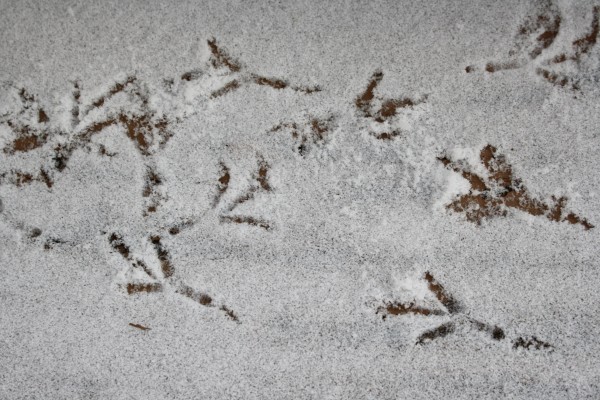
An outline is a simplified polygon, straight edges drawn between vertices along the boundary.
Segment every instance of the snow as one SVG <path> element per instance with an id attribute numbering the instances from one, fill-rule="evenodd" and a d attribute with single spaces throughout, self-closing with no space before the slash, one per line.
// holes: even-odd
<path id="1" fill-rule="evenodd" d="M 599 253 L 598 152 L 600 47 L 592 45 L 584 52 L 575 42 L 593 33 L 596 3 L 560 1 L 455 2 L 430 4 L 404 1 L 348 2 L 170 2 L 128 0 L 116 2 L 0 2 L 0 226 L 0 398 L 222 399 L 598 398 L 600 394 Z M 499 199 L 498 209 L 476 221 L 452 205 L 468 193 L 479 199 Z M 559 15 L 560 29 L 537 57 L 530 54 Z M 543 14 L 545 27 L 523 33 Z M 528 197 L 519 204 L 506 200 L 508 195 Z M 559 55 L 578 58 L 551 63 Z M 503 69 L 514 58 L 519 67 Z"/>

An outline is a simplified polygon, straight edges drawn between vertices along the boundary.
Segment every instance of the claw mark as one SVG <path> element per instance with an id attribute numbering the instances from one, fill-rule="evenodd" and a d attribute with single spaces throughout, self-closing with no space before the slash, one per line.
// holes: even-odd
<path id="1" fill-rule="evenodd" d="M 220 308 L 220 310 L 225 312 L 228 317 L 232 320 L 236 322 L 240 321 L 239 320 L 237 316 L 234 312 L 224 305 L 223 304 Z"/>
<path id="2" fill-rule="evenodd" d="M 480 224 L 483 219 L 498 216 L 507 216 L 507 208 L 514 208 L 534 216 L 544 216 L 552 221 L 559 222 L 567 221 L 572 224 L 580 224 L 587 230 L 595 227 L 585 219 L 580 217 L 573 213 L 564 212 L 567 199 L 563 197 L 557 199 L 552 197 L 553 204 L 548 204 L 534 198 L 530 195 L 520 179 L 514 177 L 511 165 L 507 163 L 504 156 L 498 154 L 495 147 L 488 145 L 481 150 L 480 157 L 482 163 L 488 171 L 488 177 L 482 177 L 470 171 L 461 163 L 454 162 L 446 157 L 439 157 L 438 160 L 443 163 L 445 167 L 461 174 L 471 185 L 470 193 L 460 196 L 446 207 L 456 212 L 465 213 L 467 220 Z"/>
<path id="3" fill-rule="evenodd" d="M 133 327 L 141 330 L 144 331 L 150 330 L 151 328 L 146 327 L 142 325 L 133 323 L 129 323 L 129 325 Z"/>
<path id="4" fill-rule="evenodd" d="M 71 121 L 72 127 L 76 127 L 80 122 L 80 108 L 81 104 L 80 100 L 81 96 L 81 88 L 79 82 L 75 81 L 74 84 L 74 88 L 72 93 L 73 99 L 73 106 L 71 110 Z"/>
<path id="5" fill-rule="evenodd" d="M 355 105 L 363 118 L 369 119 L 377 123 L 382 125 L 391 120 L 395 117 L 400 109 L 411 109 L 417 105 L 425 102 L 426 96 L 418 101 L 407 97 L 399 99 L 386 99 L 375 96 L 375 90 L 383 78 L 383 73 L 377 70 L 372 76 L 367 87 L 364 92 L 357 97 L 355 101 Z M 370 134 L 381 140 L 391 140 L 401 134 L 397 128 L 392 130 L 384 132 L 370 132 Z M 374 103 L 379 104 L 379 108 L 376 107 Z"/>
<path id="6" fill-rule="evenodd" d="M 315 92 L 319 92 L 323 89 L 317 86 L 310 87 L 296 86 L 292 86 L 287 82 L 281 79 L 262 77 L 264 76 L 251 75 L 252 82 L 259 85 L 264 86 L 268 86 L 274 89 L 280 90 L 281 89 L 290 88 L 295 91 L 302 92 L 306 94 L 311 94 Z"/>
<path id="7" fill-rule="evenodd" d="M 513 347 L 515 349 L 522 348 L 528 350 L 532 348 L 536 350 L 547 349 L 552 349 L 553 346 L 546 342 L 540 340 L 533 336 L 530 338 L 526 338 L 520 337 L 513 341 Z"/>
<path id="8" fill-rule="evenodd" d="M 48 138 L 48 133 L 44 131 L 35 131 L 27 125 L 20 125 L 10 120 L 6 123 L 13 131 L 17 133 L 17 137 L 12 143 L 12 147 L 8 147 L 4 149 L 4 152 L 8 154 L 13 154 L 16 152 L 27 152 L 43 146 L 46 142 Z"/>
<path id="9" fill-rule="evenodd" d="M 516 69 L 521 68 L 521 64 L 515 61 L 509 61 L 511 62 L 491 63 L 487 63 L 485 67 L 485 71 L 491 73 L 492 73 L 504 70 L 512 70 Z M 466 71 L 469 72 L 471 71 Z"/>
<path id="10" fill-rule="evenodd" d="M 355 104 L 358 109 L 362 112 L 364 117 L 372 117 L 371 110 L 371 104 L 375 97 L 374 92 L 383 77 L 383 73 L 380 71 L 376 71 L 373 75 L 365 91 L 356 99 Z"/>

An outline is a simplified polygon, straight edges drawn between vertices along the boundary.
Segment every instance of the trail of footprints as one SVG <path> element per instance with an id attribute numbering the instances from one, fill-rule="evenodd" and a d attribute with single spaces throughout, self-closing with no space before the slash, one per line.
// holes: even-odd
<path id="1" fill-rule="evenodd" d="M 102 145 L 93 144 L 92 139 L 111 127 L 121 128 L 144 160 L 145 180 L 142 196 L 145 202 L 143 216 L 148 217 L 158 209 L 166 196 L 162 189 L 163 178 L 153 162 L 153 156 L 165 146 L 174 134 L 172 128 L 179 120 L 152 108 L 148 89 L 135 75 L 118 82 L 87 104 L 82 103 L 82 84 L 73 82 L 70 130 L 64 131 L 51 125 L 51 115 L 44 109 L 36 97 L 23 88 L 16 88 L 21 107 L 17 114 L 0 115 L 0 123 L 9 127 L 16 137 L 3 151 L 7 156 L 51 146 L 53 155 L 36 171 L 7 171 L 0 173 L 0 184 L 10 184 L 18 187 L 38 181 L 51 190 L 57 177 L 67 169 L 72 155 L 77 150 L 89 150 L 95 145 L 99 155 L 111 157 L 115 156 Z M 507 215 L 507 210 L 512 208 L 554 221 L 582 225 L 586 230 L 594 227 L 586 219 L 565 211 L 566 197 L 546 202 L 533 198 L 519 179 L 513 176 L 512 168 L 492 145 L 481 150 L 481 161 L 488 172 L 488 176 L 479 176 L 464 163 L 441 155 L 438 159 L 444 167 L 462 175 L 470 184 L 471 190 L 446 206 L 449 210 L 466 215 L 467 220 L 479 224 L 484 219 Z M 135 269 L 142 272 L 146 279 L 125 283 L 122 289 L 130 296 L 162 292 L 168 287 L 178 294 L 206 307 L 216 307 L 232 320 L 239 322 L 238 316 L 225 305 L 215 305 L 211 296 L 187 285 L 176 278 L 170 255 L 158 235 L 149 236 L 161 269 L 155 270 L 142 259 L 134 256 L 120 235 L 112 232 L 108 238 L 110 245 Z M 422 333 L 415 342 L 420 345 L 454 333 L 458 325 L 468 325 L 498 341 L 506 339 L 501 328 L 471 318 L 462 313 L 456 302 L 430 274 L 426 273 L 423 278 L 442 306 L 435 309 L 419 306 L 414 303 L 387 302 L 375 311 L 383 317 L 411 314 L 428 316 L 449 316 L 450 321 Z M 492 73 L 505 69 L 521 68 L 536 59 L 548 49 L 558 35 L 562 20 L 558 9 L 549 1 L 542 1 L 520 26 L 508 61 L 485 64 L 485 71 Z M 395 122 L 399 115 L 426 102 L 428 96 L 414 97 L 385 98 L 375 93 L 384 76 L 382 71 L 376 71 L 371 77 L 364 91 L 357 96 L 354 103 L 358 117 L 370 123 L 369 134 L 377 140 L 390 141 L 402 135 L 402 131 Z M 238 206 L 252 200 L 258 192 L 271 193 L 273 189 L 269 181 L 270 164 L 259 153 L 256 169 L 246 190 L 236 196 L 228 196 L 232 174 L 230 167 L 222 161 L 216 183 L 216 192 L 212 206 L 219 211 L 219 222 L 229 224 L 244 224 L 269 231 L 274 228 L 273 222 L 258 217 L 237 212 Z M 221 87 L 212 91 L 208 97 L 214 99 L 228 95 L 248 85 L 257 85 L 276 90 L 290 89 L 304 95 L 320 92 L 322 87 L 294 85 L 285 80 L 249 72 L 239 62 L 228 55 L 213 38 L 207 41 L 211 54 L 209 65 L 230 78 Z M 292 150 L 305 159 L 313 150 L 326 145 L 335 127 L 335 118 L 331 115 L 323 117 L 310 116 L 277 124 L 267 134 L 289 135 L 293 143 Z M 550 71 L 549 66 L 568 62 L 580 63 L 597 42 L 599 8 L 595 6 L 589 33 L 573 42 L 571 53 L 559 54 L 536 69 L 536 73 L 552 84 L 579 89 L 577 79 Z M 534 337 L 519 337 L 513 341 L 513 348 L 534 349 L 552 349 L 551 345 Z M 182 73 L 179 79 L 184 83 L 199 80 L 206 74 L 202 68 Z M 172 235 L 193 224 L 194 220 L 187 220 L 169 228 L 168 232 Z M 119 96 L 126 96 L 128 108 L 114 107 L 111 101 Z M 43 247 L 47 250 L 64 241 L 50 236 Z M 173 90 L 175 79 L 165 79 L 163 83 L 167 91 Z M 151 329 L 131 322 L 132 327 L 143 331 Z M 43 233 L 35 229 L 30 237 L 38 237 Z M 476 71 L 478 66 L 466 67 L 466 72 Z M 103 110 L 105 115 L 98 119 L 94 115 Z"/>
<path id="2" fill-rule="evenodd" d="M 110 127 L 121 127 L 140 154 L 150 159 L 156 152 L 164 147 L 173 135 L 172 126 L 179 121 L 152 108 L 149 91 L 146 85 L 135 76 L 130 76 L 121 81 L 117 82 L 104 93 L 94 99 L 88 104 L 81 104 L 83 86 L 78 82 L 73 82 L 71 118 L 71 128 L 65 131 L 50 125 L 52 115 L 45 111 L 36 97 L 24 88 L 8 88 L 17 91 L 21 106 L 17 114 L 0 116 L 0 123 L 6 125 L 15 135 L 15 139 L 2 150 L 7 155 L 29 152 L 52 144 L 53 157 L 36 172 L 13 171 L 3 172 L 0 176 L 0 183 L 18 186 L 38 181 L 45 183 L 50 189 L 54 179 L 67 168 L 72 155 L 76 150 L 89 149 L 93 144 L 92 139 Z M 232 75 L 232 80 L 211 94 L 210 98 L 219 97 L 238 89 L 244 85 L 255 84 L 278 90 L 289 88 L 301 94 L 310 94 L 322 91 L 318 86 L 308 87 L 293 85 L 282 79 L 265 77 L 254 73 L 245 72 L 240 63 L 232 59 L 217 44 L 215 39 L 210 39 L 208 43 L 211 53 L 210 65 Z M 199 69 L 183 73 L 180 79 L 185 82 L 193 81 L 203 76 L 203 70 Z M 111 101 L 119 96 L 125 96 L 128 106 L 115 108 Z M 97 148 L 99 154 L 109 157 L 114 155 L 101 145 Z M 104 117 L 95 117 L 97 111 L 104 111 Z"/>
<path id="3" fill-rule="evenodd" d="M 411 302 L 387 301 L 376 309 L 376 313 L 382 316 L 385 321 L 389 316 L 418 315 L 426 317 L 439 316 L 447 317 L 451 319 L 419 334 L 416 340 L 416 345 L 425 345 L 433 341 L 457 333 L 458 326 L 466 326 L 483 333 L 496 342 L 506 340 L 506 335 L 503 329 L 495 325 L 489 324 L 470 317 L 463 313 L 459 304 L 433 276 L 428 270 L 422 278 L 427 284 L 428 289 L 438 301 L 440 307 L 436 308 L 417 305 L 415 301 Z M 512 341 L 512 347 L 516 349 L 521 348 L 528 350 L 533 349 L 538 350 L 543 349 L 552 350 L 553 346 L 532 336 L 533 337 L 518 337 Z"/>

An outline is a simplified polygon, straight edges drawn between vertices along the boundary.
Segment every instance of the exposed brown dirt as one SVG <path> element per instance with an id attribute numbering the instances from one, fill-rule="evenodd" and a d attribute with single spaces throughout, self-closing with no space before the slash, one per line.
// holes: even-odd
<path id="1" fill-rule="evenodd" d="M 237 315 L 230 309 L 227 306 L 223 305 L 220 308 L 220 310 L 225 312 L 228 317 L 232 320 L 236 322 L 239 322 L 239 319 Z"/>
<path id="2" fill-rule="evenodd" d="M 16 138 L 14 139 L 9 147 L 4 148 L 4 153 L 13 154 L 16 152 L 27 152 L 43 146 L 47 142 L 49 135 L 46 130 L 40 130 L 31 128 L 29 125 L 25 125 L 9 120 L 6 123 L 16 135 Z"/>

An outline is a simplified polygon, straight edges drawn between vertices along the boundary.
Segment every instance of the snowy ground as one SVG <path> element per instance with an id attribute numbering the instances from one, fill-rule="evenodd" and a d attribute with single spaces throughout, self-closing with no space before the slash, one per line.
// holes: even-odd
<path id="1" fill-rule="evenodd" d="M 5 399 L 457 399 L 462 398 L 579 399 L 600 397 L 600 295 L 599 226 L 600 80 L 599 5 L 591 1 L 384 2 L 294 2 L 39 1 L 0 1 L 0 308 L 0 398 Z"/>

